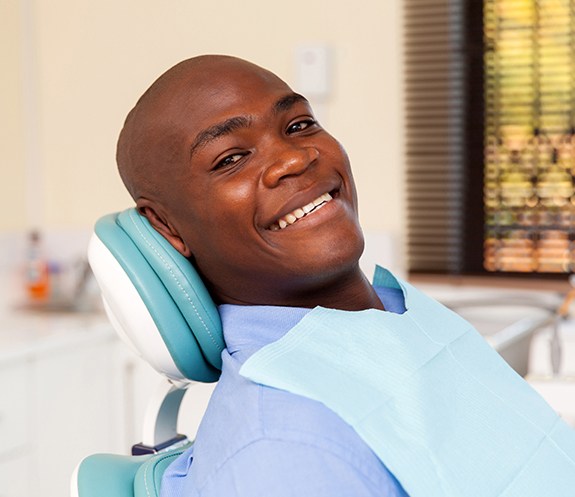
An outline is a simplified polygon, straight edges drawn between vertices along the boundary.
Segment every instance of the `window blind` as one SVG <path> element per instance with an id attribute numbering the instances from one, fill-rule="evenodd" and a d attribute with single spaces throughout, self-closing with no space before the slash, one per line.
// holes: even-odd
<path id="1" fill-rule="evenodd" d="M 464 218 L 462 209 L 465 193 L 465 176 L 462 166 L 464 162 L 466 101 L 466 60 L 463 52 L 465 43 L 464 4 L 459 0 L 404 0 L 404 37 L 406 147 L 408 255 L 408 268 L 412 272 L 460 273 L 463 269 L 463 250 L 462 237 Z"/>
<path id="2" fill-rule="evenodd" d="M 575 0 L 404 0 L 405 32 L 406 157 L 408 213 L 408 263 L 410 272 L 435 272 L 453 274 L 553 274 L 575 272 Z"/>

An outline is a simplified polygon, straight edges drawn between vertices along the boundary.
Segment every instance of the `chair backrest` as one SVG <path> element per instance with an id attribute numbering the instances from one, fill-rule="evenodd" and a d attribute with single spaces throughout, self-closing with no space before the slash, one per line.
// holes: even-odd
<path id="1" fill-rule="evenodd" d="M 146 415 L 149 423 L 144 422 L 144 443 L 134 446 L 158 453 L 135 456 L 96 454 L 87 457 L 77 467 L 71 483 L 71 496 L 88 497 L 158 497 L 162 475 L 168 464 L 186 448 L 187 438 L 176 435 L 177 415 L 184 389 L 190 381 L 214 382 L 218 379 L 221 367 L 221 353 L 225 346 L 219 314 L 203 282 L 191 263 L 171 246 L 134 208 L 118 213 L 107 215 L 97 221 L 88 251 L 89 262 L 100 288 L 106 312 L 118 334 L 145 360 L 174 384 L 164 386 L 153 395 Z"/>
<path id="2" fill-rule="evenodd" d="M 191 263 L 171 246 L 134 208 L 122 212 L 105 216 L 96 223 L 95 232 L 90 242 L 88 257 L 95 276 L 101 289 L 106 312 L 119 335 L 159 372 L 174 381 L 184 383 L 190 381 L 212 382 L 218 379 L 221 366 L 221 353 L 225 346 L 219 314 L 203 282 Z"/>

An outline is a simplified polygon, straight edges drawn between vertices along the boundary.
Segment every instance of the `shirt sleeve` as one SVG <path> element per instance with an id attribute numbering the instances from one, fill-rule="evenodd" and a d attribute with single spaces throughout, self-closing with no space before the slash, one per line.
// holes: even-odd
<path id="1" fill-rule="evenodd" d="M 362 471 L 361 464 L 354 464 L 327 450 L 315 446 L 292 442 L 269 440 L 258 440 L 243 448 L 216 470 L 199 490 L 200 497 L 299 497 L 303 496 L 326 497 L 407 497 L 399 484 L 389 472 L 382 472 L 373 476 Z"/>

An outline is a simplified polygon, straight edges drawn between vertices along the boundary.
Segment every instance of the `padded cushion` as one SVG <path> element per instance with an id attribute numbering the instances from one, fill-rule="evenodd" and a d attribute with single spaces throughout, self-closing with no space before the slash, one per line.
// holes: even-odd
<path id="1" fill-rule="evenodd" d="M 140 466 L 148 460 L 151 456 L 124 456 L 108 454 L 95 454 L 86 458 L 82 461 L 77 469 L 76 482 L 77 490 L 77 494 L 82 497 L 134 497 L 134 482 L 135 476 Z"/>
<path id="2" fill-rule="evenodd" d="M 189 261 L 178 252 L 134 209 L 129 209 L 118 214 L 112 214 L 99 219 L 95 228 L 96 235 L 114 256 L 126 273 L 147 307 L 175 364 L 187 379 L 199 381 L 216 381 L 221 367 L 221 353 L 225 346 L 219 313 L 200 277 Z M 138 333 L 138 330 L 126 330 L 130 333 Z"/>
<path id="3" fill-rule="evenodd" d="M 139 456 L 125 456 L 109 454 L 97 454 L 89 456 L 82 461 L 76 471 L 76 478 L 75 485 L 77 489 L 77 495 L 84 497 L 158 497 L 160 493 L 160 485 L 163 474 L 168 465 L 182 453 L 183 448 L 151 455 Z"/>

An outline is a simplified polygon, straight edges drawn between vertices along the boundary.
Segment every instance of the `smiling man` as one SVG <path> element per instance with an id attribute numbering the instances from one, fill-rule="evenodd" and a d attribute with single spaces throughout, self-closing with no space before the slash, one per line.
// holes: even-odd
<path id="1" fill-rule="evenodd" d="M 183 61 L 161 76 L 140 99 L 127 118 L 119 140 L 117 158 L 121 176 L 142 214 L 181 253 L 191 260 L 205 280 L 220 310 L 227 348 L 224 352 L 222 374 L 191 453 L 184 454 L 165 474 L 162 496 L 347 496 L 402 496 L 406 494 L 391 473 L 348 424 L 319 402 L 256 384 L 239 375 L 242 364 L 256 351 L 281 337 L 315 306 L 346 310 L 379 309 L 403 310 L 403 297 L 397 289 L 382 289 L 378 294 L 359 269 L 358 260 L 363 250 L 363 237 L 358 221 L 356 192 L 347 155 L 339 143 L 318 124 L 307 100 L 270 72 L 243 60 L 222 56 L 205 56 Z"/>
<path id="2" fill-rule="evenodd" d="M 185 256 L 192 258 L 220 303 L 281 305 L 312 307 L 319 305 L 354 310 L 382 306 L 371 286 L 358 268 L 358 259 L 363 249 L 363 240 L 357 217 L 357 200 L 348 158 L 340 144 L 317 123 L 307 100 L 294 92 L 275 75 L 247 62 L 229 57 L 204 56 L 182 62 L 163 75 L 140 100 L 128 117 L 119 141 L 118 160 L 121 174 L 139 209 L 166 238 Z"/>
<path id="3" fill-rule="evenodd" d="M 356 195 L 348 158 L 340 145 L 315 119 L 308 102 L 272 73 L 245 61 L 226 56 L 205 56 L 183 61 L 164 74 L 145 93 L 128 116 L 118 144 L 118 166 L 141 215 L 199 270 L 219 308 L 226 347 L 222 354 L 222 373 L 192 447 L 167 469 L 162 483 L 162 497 L 352 496 L 357 497 L 542 497 L 572 497 L 575 484 L 575 433 L 556 414 L 463 319 L 383 269 L 377 270 L 373 287 L 358 268 L 364 242 L 358 222 Z"/>

